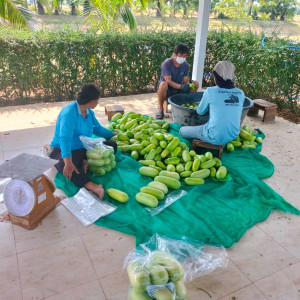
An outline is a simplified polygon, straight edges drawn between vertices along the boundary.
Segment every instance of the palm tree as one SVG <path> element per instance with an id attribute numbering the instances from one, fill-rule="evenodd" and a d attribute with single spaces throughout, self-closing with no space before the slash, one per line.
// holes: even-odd
<path id="1" fill-rule="evenodd" d="M 161 3 L 160 0 L 158 0 L 157 3 L 157 7 L 156 16 L 158 17 L 162 17 L 161 7 Z"/>
<path id="2" fill-rule="evenodd" d="M 59 13 L 60 5 L 62 1 L 60 0 L 53 0 L 52 3 L 53 8 L 55 9 L 55 13 L 53 14 L 58 15 L 59 15 Z"/>
<path id="3" fill-rule="evenodd" d="M 49 3 L 50 1 L 48 0 L 34 0 L 35 9 L 36 9 L 36 5 L 37 3 L 37 8 L 39 16 L 40 15 L 44 15 L 45 13 L 44 5 L 45 6 L 46 6 L 48 10 L 50 6 L 49 7 Z M 25 0 L 20 0 L 23 1 Z"/>
<path id="4" fill-rule="evenodd" d="M 144 10 L 149 0 L 137 0 L 133 2 L 132 0 L 105 0 L 107 1 L 99 0 L 90 0 L 89 4 L 89 8 L 87 12 L 86 22 L 101 31 L 107 31 L 113 27 L 116 23 L 119 17 L 121 17 L 124 23 L 128 26 L 130 30 L 136 29 L 137 24 L 132 8 L 136 7 L 140 4 Z"/>
<path id="5" fill-rule="evenodd" d="M 91 5 L 89 0 L 84 0 L 83 5 L 83 11 L 84 15 L 88 15 L 90 12 L 90 7 Z"/>
<path id="6" fill-rule="evenodd" d="M 26 5 L 25 0 L 0 0 L 0 24 L 4 24 L 8 26 L 11 26 L 19 28 L 36 29 L 38 25 L 39 20 L 37 14 L 29 10 L 21 4 Z"/>
<path id="7" fill-rule="evenodd" d="M 76 14 L 77 16 L 77 7 L 81 4 L 83 5 L 84 13 L 86 13 L 86 6 L 89 6 L 89 1 L 87 0 L 84 1 L 80 0 L 66 0 L 67 3 L 70 7 L 71 11 L 71 15 L 75 16 Z M 62 0 L 61 3 L 63 2 Z"/>
<path id="8" fill-rule="evenodd" d="M 38 14 L 43 15 L 45 14 L 45 10 L 43 6 L 40 1 L 37 1 L 38 13 Z"/>
<path id="9" fill-rule="evenodd" d="M 77 15 L 76 6 L 78 6 L 79 2 L 79 0 L 69 0 L 67 1 L 71 8 L 71 15 Z"/>

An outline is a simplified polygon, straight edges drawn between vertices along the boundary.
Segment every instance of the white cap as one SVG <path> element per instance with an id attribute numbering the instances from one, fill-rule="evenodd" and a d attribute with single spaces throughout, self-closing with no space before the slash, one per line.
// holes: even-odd
<path id="1" fill-rule="evenodd" d="M 214 71 L 225 80 L 225 81 L 229 79 L 229 80 L 233 81 L 235 76 L 234 77 L 235 67 L 232 62 L 228 61 L 219 61 L 215 66 L 213 71 Z"/>

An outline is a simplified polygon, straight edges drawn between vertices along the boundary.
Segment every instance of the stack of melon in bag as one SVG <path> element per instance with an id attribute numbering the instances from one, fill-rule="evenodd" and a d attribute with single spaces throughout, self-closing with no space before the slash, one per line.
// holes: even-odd
<path id="1" fill-rule="evenodd" d="M 89 171 L 97 175 L 102 176 L 109 172 L 114 168 L 116 167 L 116 163 L 115 158 L 114 151 L 112 147 L 106 147 L 104 144 L 102 147 L 98 146 L 96 146 L 92 149 L 87 151 L 86 155 L 88 159 L 87 161 L 89 166 Z"/>
<path id="2" fill-rule="evenodd" d="M 184 270 L 182 266 L 178 260 L 170 254 L 160 251 L 153 251 L 150 257 L 145 257 L 139 258 L 130 262 L 127 267 L 127 271 L 131 285 L 130 294 L 130 300 L 149 300 L 153 299 L 160 300 L 184 300 L 187 296 L 187 291 L 183 282 Z"/>

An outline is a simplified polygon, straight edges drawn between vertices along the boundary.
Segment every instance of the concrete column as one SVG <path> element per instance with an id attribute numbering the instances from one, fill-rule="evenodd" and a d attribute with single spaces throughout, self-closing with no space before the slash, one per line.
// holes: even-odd
<path id="1" fill-rule="evenodd" d="M 193 64 L 192 79 L 199 82 L 199 92 L 202 88 L 202 80 L 203 76 L 204 64 L 206 54 L 206 50 L 208 30 L 210 12 L 211 4 L 211 0 L 199 0 L 198 19 L 197 23 L 197 27 L 195 47 L 194 60 Z"/>

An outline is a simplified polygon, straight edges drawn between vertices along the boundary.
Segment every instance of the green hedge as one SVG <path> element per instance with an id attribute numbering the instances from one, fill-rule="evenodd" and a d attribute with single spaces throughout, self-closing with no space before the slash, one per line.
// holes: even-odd
<path id="1" fill-rule="evenodd" d="M 236 85 L 243 90 L 247 96 L 253 99 L 260 98 L 274 102 L 278 104 L 280 108 L 287 108 L 299 114 L 300 94 L 300 49 L 289 49 L 284 47 L 284 45 L 291 45 L 291 42 L 279 38 L 275 36 L 266 41 L 267 49 L 264 49 L 261 44 L 263 36 L 258 36 L 250 32 L 245 33 L 241 32 L 211 32 L 209 36 L 207 51 L 207 57 L 205 65 L 205 71 L 208 72 L 212 70 L 214 65 L 217 61 L 226 59 L 232 61 L 236 67 Z M 292 45 L 300 47 L 300 43 Z M 276 48 L 280 46 L 284 48 Z"/>
<path id="2" fill-rule="evenodd" d="M 12 100 L 26 101 L 30 100 L 51 100 L 58 101 L 72 99 L 82 84 L 90 81 L 101 87 L 103 96 L 148 92 L 150 88 L 154 89 L 159 77 L 161 63 L 171 55 L 175 44 L 183 40 L 192 47 L 194 42 L 193 34 L 177 34 L 173 36 L 152 33 L 144 34 L 108 34 L 98 35 L 92 32 L 85 33 L 79 32 L 65 31 L 61 32 L 47 32 L 29 35 L 25 37 L 0 38 L 0 95 L 2 103 Z"/>
<path id="3" fill-rule="evenodd" d="M 61 31 L 30 33 L 26 32 L 2 31 L 0 33 L 0 104 L 5 105 L 38 101 L 59 101 L 73 99 L 77 91 L 83 83 L 92 82 L 101 87 L 102 96 L 107 96 L 142 93 L 154 90 L 159 79 L 161 63 L 167 58 L 171 56 L 175 45 L 180 42 L 188 43 L 192 50 L 191 56 L 188 60 L 192 67 L 195 38 L 195 32 L 169 33 L 129 33 L 125 34 L 111 33 L 99 35 L 93 32 L 82 33 L 68 30 Z M 266 50 L 261 47 L 261 37 L 249 32 L 217 32 L 213 31 L 209 33 L 207 48 L 207 57 L 205 65 L 205 71 L 208 75 L 219 60 L 231 60 L 236 66 L 237 86 L 243 89 L 249 98 L 263 98 L 277 103 L 282 107 L 287 107 L 299 113 L 295 98 L 299 97 L 300 92 L 299 88 L 300 60 L 299 50 L 277 49 Z M 274 47 L 287 42 L 274 37 L 269 43 Z M 212 85 L 211 77 L 207 76 L 204 80 L 204 85 Z"/>

